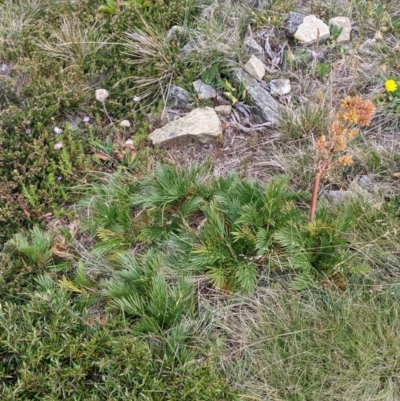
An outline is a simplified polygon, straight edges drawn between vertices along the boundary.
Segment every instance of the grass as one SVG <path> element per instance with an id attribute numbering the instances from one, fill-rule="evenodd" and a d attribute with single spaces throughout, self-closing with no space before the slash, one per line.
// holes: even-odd
<path id="1" fill-rule="evenodd" d="M 1 0 L 0 17 L 0 315 L 0 391 L 3 400 L 230 400 L 312 401 L 395 400 L 400 398 L 398 369 L 400 280 L 398 119 L 400 91 L 385 92 L 387 79 L 399 80 L 400 13 L 393 1 L 357 0 L 346 2 L 261 1 L 260 10 L 251 10 L 249 2 L 210 0 L 205 2 L 168 0 L 88 1 Z M 249 135 L 229 126 L 219 144 L 206 151 L 195 146 L 160 150 L 149 145 L 148 134 L 161 125 L 170 85 L 179 85 L 195 95 L 191 82 L 200 78 L 220 90 L 230 83 L 230 69 L 249 60 L 242 45 L 250 31 L 263 44 L 268 35 L 272 52 L 285 43 L 284 21 L 289 11 L 314 13 L 325 21 L 338 15 L 349 16 L 353 29 L 351 42 L 342 44 L 330 38 L 327 43 L 305 49 L 289 40 L 280 69 L 269 67 L 266 79 L 288 78 L 292 86 L 291 96 L 280 99 L 287 107 L 278 127 Z M 371 100 L 378 109 L 371 123 L 348 146 L 355 164 L 328 170 L 322 179 L 315 221 L 308 223 L 309 202 L 317 158 L 316 145 L 321 135 L 326 135 L 342 99 L 347 95 Z M 339 204 L 333 203 L 323 196 L 326 190 L 352 191 Z M 109 95 L 104 103 L 95 100 L 96 89 L 106 89 Z M 365 52 L 364 41 L 374 38 L 371 49 Z M 171 36 L 166 35 L 173 25 L 181 27 Z M 309 51 L 324 55 L 313 61 Z M 130 127 L 118 125 L 128 119 Z"/>

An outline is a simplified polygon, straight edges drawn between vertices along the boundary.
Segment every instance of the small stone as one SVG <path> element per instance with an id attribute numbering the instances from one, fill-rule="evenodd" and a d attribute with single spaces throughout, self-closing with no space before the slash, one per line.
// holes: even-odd
<path id="1" fill-rule="evenodd" d="M 305 15 L 301 13 L 295 12 L 290 12 L 287 19 L 285 23 L 285 32 L 287 37 L 289 38 L 293 38 L 298 28 L 303 22 Z"/>
<path id="2" fill-rule="evenodd" d="M 331 190 L 327 190 L 329 191 L 325 191 L 324 194 L 332 203 L 337 204 L 341 202 L 345 199 L 352 195 L 354 193 L 351 191 L 343 191 Z"/>
<path id="3" fill-rule="evenodd" d="M 221 134 L 222 130 L 220 119 L 212 107 L 208 107 L 194 109 L 191 113 L 190 113 L 184 117 L 166 124 L 165 126 L 152 132 L 149 136 L 150 140 L 155 144 L 166 145 L 170 143 L 185 143 L 193 140 L 203 144 L 215 142 Z"/>
<path id="4" fill-rule="evenodd" d="M 192 99 L 190 93 L 184 89 L 180 87 L 172 85 L 170 89 L 169 94 L 168 100 L 174 105 L 172 106 L 179 107 L 188 108 Z"/>
<path id="5" fill-rule="evenodd" d="M 339 44 L 339 42 L 349 41 L 352 27 L 351 29 L 351 22 L 349 18 L 348 17 L 344 17 L 338 16 L 339 17 L 331 18 L 329 21 L 329 25 L 330 27 L 335 26 L 339 28 L 342 28 L 342 31 L 336 40 Z"/>
<path id="6" fill-rule="evenodd" d="M 330 31 L 328 26 L 321 20 L 317 18 L 313 15 L 310 15 L 305 17 L 302 24 L 298 28 L 294 36 L 298 41 L 305 45 L 321 42 L 328 39 L 330 36 Z"/>
<path id="7" fill-rule="evenodd" d="M 183 57 L 187 57 L 191 55 L 192 53 L 196 53 L 197 51 L 197 47 L 196 43 L 192 40 L 189 41 L 189 42 L 184 45 L 181 49 L 181 54 Z"/>
<path id="8" fill-rule="evenodd" d="M 368 189 L 371 187 L 372 183 L 372 182 L 371 178 L 367 175 L 363 175 L 359 177 L 359 183 L 361 187 Z"/>
<path id="9" fill-rule="evenodd" d="M 276 79 L 270 81 L 270 93 L 273 95 L 285 95 L 290 93 L 291 91 L 291 87 L 290 80 L 286 79 Z"/>
<path id="10" fill-rule="evenodd" d="M 220 115 L 227 115 L 231 114 L 232 108 L 232 106 L 230 105 L 220 105 L 215 107 L 215 112 Z"/>
<path id="11" fill-rule="evenodd" d="M 360 45 L 358 49 L 358 52 L 361 54 L 373 55 L 376 54 L 375 48 L 376 44 L 376 39 L 368 39 Z"/>
<path id="12" fill-rule="evenodd" d="M 171 27 L 167 33 L 166 37 L 167 41 L 170 41 L 176 38 L 179 38 L 184 32 L 184 28 L 180 26 L 176 25 L 175 25 Z"/>
<path id="13" fill-rule="evenodd" d="M 254 55 L 252 55 L 249 60 L 244 66 L 245 71 L 246 71 L 253 77 L 260 81 L 261 81 L 265 74 L 265 68 L 262 62 Z"/>
<path id="14" fill-rule="evenodd" d="M 199 79 L 194 82 L 193 83 L 194 88 L 198 94 L 198 98 L 201 99 L 208 99 L 215 98 L 217 97 L 217 93 L 215 89 L 211 86 L 207 84 L 206 84 L 201 80 Z"/>
<path id="15" fill-rule="evenodd" d="M 258 58 L 262 60 L 264 56 L 264 50 L 253 38 L 249 37 L 244 41 L 244 42 L 243 46 L 246 54 L 249 55 L 254 55 Z"/>

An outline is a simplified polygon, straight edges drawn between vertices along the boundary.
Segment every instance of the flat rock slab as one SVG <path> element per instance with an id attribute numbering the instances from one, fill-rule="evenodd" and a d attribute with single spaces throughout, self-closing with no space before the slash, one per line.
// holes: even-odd
<path id="1" fill-rule="evenodd" d="M 150 134 L 149 137 L 153 144 L 165 145 L 170 144 L 183 144 L 194 141 L 204 144 L 214 142 L 218 139 L 222 132 L 221 122 L 217 114 L 213 108 L 209 107 L 195 109 L 190 113 L 184 117 L 166 124 L 164 127 L 157 129 Z"/>
<path id="2" fill-rule="evenodd" d="M 252 77 L 245 71 L 241 68 L 235 68 L 232 72 L 232 79 L 235 84 L 242 83 L 247 92 L 247 97 L 252 106 L 252 111 L 257 122 L 262 124 L 269 122 L 273 125 L 278 125 L 280 113 L 280 104 L 273 98 L 269 92 L 260 85 L 256 79 Z"/>
<path id="3" fill-rule="evenodd" d="M 310 15 L 305 17 L 302 24 L 300 24 L 294 36 L 299 42 L 305 45 L 311 44 L 324 41 L 328 39 L 330 35 L 330 31 L 328 26 L 321 20 L 317 18 L 313 15 Z"/>

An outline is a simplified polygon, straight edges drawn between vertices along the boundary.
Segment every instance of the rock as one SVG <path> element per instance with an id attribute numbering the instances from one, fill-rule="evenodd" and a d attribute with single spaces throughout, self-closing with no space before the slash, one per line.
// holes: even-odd
<path id="1" fill-rule="evenodd" d="M 263 2 L 262 0 L 234 0 L 234 2 L 243 4 L 244 5 L 245 5 L 251 9 L 254 10 L 260 9 L 261 6 Z"/>
<path id="2" fill-rule="evenodd" d="M 351 191 L 340 191 L 332 190 L 328 190 L 324 192 L 324 194 L 332 203 L 337 204 L 341 202 L 346 198 L 347 198 L 353 194 L 353 192 Z"/>
<path id="3" fill-rule="evenodd" d="M 249 37 L 248 37 L 244 42 L 243 46 L 244 50 L 247 55 L 254 55 L 261 60 L 263 60 L 264 56 L 264 50 L 253 38 Z"/>
<path id="4" fill-rule="evenodd" d="M 81 128 L 82 118 L 80 117 L 71 117 L 65 122 L 65 126 L 68 130 L 73 131 L 75 132 L 80 130 Z"/>
<path id="5" fill-rule="evenodd" d="M 342 28 L 342 32 L 340 34 L 335 41 L 340 42 L 348 41 L 350 40 L 351 26 L 351 22 L 349 18 L 348 17 L 344 17 L 338 16 L 339 17 L 331 18 L 329 21 L 329 27 L 335 26 L 339 28 Z"/>
<path id="6" fill-rule="evenodd" d="M 5 64 L 7 63 L 3 63 L 1 64 L 0 65 L 0 74 L 1 76 L 10 77 L 12 69 L 11 65 Z"/>
<path id="7" fill-rule="evenodd" d="M 305 17 L 302 24 L 300 24 L 294 36 L 298 41 L 305 45 L 311 44 L 323 41 L 328 39 L 330 35 L 330 31 L 328 26 L 321 20 L 317 18 L 313 15 L 310 15 Z"/>
<path id="8" fill-rule="evenodd" d="M 376 39 L 374 38 L 372 39 L 368 39 L 359 46 L 358 51 L 361 54 L 372 55 L 376 54 L 376 50 L 374 49 L 376 45 Z"/>
<path id="9" fill-rule="evenodd" d="M 232 106 L 230 105 L 220 105 L 215 107 L 215 112 L 220 115 L 228 115 L 230 114 L 232 110 Z"/>
<path id="10" fill-rule="evenodd" d="M 181 48 L 181 54 L 183 57 L 187 57 L 191 55 L 192 53 L 196 53 L 197 52 L 197 48 L 196 43 L 192 40 L 191 40 Z"/>
<path id="11" fill-rule="evenodd" d="M 178 39 L 183 35 L 185 31 L 183 27 L 177 25 L 173 25 L 168 31 L 166 35 L 167 42 L 168 41 L 170 41 L 174 39 Z"/>
<path id="12" fill-rule="evenodd" d="M 206 84 L 201 80 L 199 79 L 194 82 L 193 83 L 194 88 L 198 94 L 199 99 L 206 99 L 215 98 L 217 97 L 217 93 L 215 89 L 211 86 L 207 84 Z"/>
<path id="13" fill-rule="evenodd" d="M 252 55 L 248 61 L 244 66 L 244 69 L 252 76 L 258 80 L 261 81 L 265 74 L 265 69 L 263 63 L 254 55 Z"/>
<path id="14" fill-rule="evenodd" d="M 291 91 L 291 87 L 290 80 L 286 79 L 276 79 L 270 81 L 270 91 L 271 95 L 276 95 L 274 94 L 281 95 L 285 95 L 290 93 Z"/>
<path id="15" fill-rule="evenodd" d="M 189 92 L 182 88 L 173 85 L 170 89 L 168 98 L 169 102 L 171 102 L 174 107 L 190 108 L 191 104 L 192 98 Z"/>
<path id="16" fill-rule="evenodd" d="M 182 143 L 189 142 L 193 140 L 204 144 L 213 142 L 217 140 L 222 131 L 221 123 L 214 109 L 209 107 L 195 109 L 186 116 L 169 123 L 163 127 L 152 132 L 149 137 L 154 144 L 167 145 L 165 144 Z"/>
<path id="17" fill-rule="evenodd" d="M 273 125 L 278 125 L 280 113 L 280 105 L 271 95 L 267 90 L 262 87 L 256 79 L 251 77 L 248 73 L 241 68 L 233 69 L 231 78 L 234 84 L 242 83 L 247 92 L 247 97 L 252 105 L 254 106 L 253 113 L 257 122 L 261 124 L 270 122 Z"/>
<path id="18" fill-rule="evenodd" d="M 361 177 L 360 175 L 358 182 L 361 187 L 366 189 L 370 189 L 372 185 L 372 179 L 367 175 L 362 175 Z"/>
<path id="19" fill-rule="evenodd" d="M 293 38 L 298 28 L 303 22 L 305 15 L 301 13 L 295 12 L 290 12 L 284 26 L 286 35 L 289 38 Z"/>

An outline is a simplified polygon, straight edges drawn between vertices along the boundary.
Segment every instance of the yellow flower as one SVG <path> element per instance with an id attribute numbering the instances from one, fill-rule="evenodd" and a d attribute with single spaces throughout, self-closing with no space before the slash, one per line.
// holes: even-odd
<path id="1" fill-rule="evenodd" d="M 396 81 L 392 79 L 390 79 L 385 82 L 385 87 L 387 92 L 395 92 L 397 90 L 398 86 Z"/>

